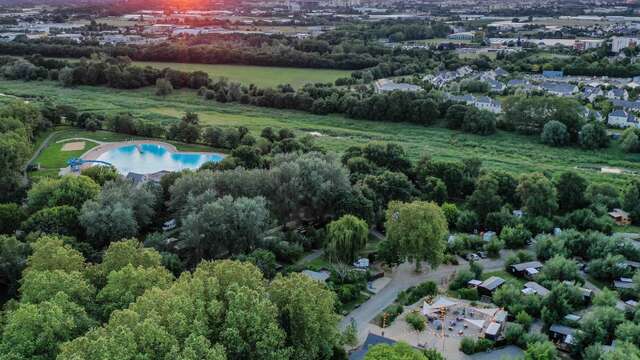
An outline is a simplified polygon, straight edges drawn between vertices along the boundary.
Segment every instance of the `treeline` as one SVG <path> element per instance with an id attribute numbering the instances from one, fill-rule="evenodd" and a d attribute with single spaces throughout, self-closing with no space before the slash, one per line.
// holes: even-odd
<path id="1" fill-rule="evenodd" d="M 287 47 L 233 47 L 228 44 L 216 45 L 211 44 L 187 46 L 178 42 L 174 43 L 140 46 L 95 46 L 24 42 L 5 42 L 0 45 L 0 54 L 7 55 L 21 56 L 39 54 L 45 57 L 55 57 L 74 58 L 89 57 L 95 53 L 105 53 L 111 56 L 126 56 L 135 61 L 152 61 L 215 64 L 232 64 L 266 66 L 317 68 L 340 69 L 351 70 L 368 68 L 377 65 L 380 60 L 367 54 L 337 53 L 321 54 L 301 51 Z"/>
<path id="2" fill-rule="evenodd" d="M 334 30 L 321 35 L 317 38 L 329 41 L 330 43 L 335 44 L 345 41 L 362 40 L 375 40 L 385 38 L 391 41 L 399 41 L 418 40 L 447 37 L 451 30 L 447 24 L 439 22 L 426 22 L 423 20 L 402 20 L 394 19 L 390 20 L 346 24 L 338 27 Z"/>
<path id="3" fill-rule="evenodd" d="M 635 63 L 628 57 L 611 61 L 606 47 L 602 47 L 591 51 L 581 55 L 574 55 L 563 57 L 556 57 L 548 58 L 540 56 L 537 50 L 524 51 L 512 54 L 500 54 L 497 58 L 499 65 L 510 72 L 529 72 L 538 73 L 544 70 L 563 70 L 566 75 L 622 77 L 631 77 L 640 75 L 640 64 Z"/>

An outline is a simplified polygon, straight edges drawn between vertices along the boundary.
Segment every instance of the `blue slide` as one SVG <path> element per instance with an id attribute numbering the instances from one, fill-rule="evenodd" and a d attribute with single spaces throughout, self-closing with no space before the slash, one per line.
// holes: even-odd
<path id="1" fill-rule="evenodd" d="M 78 158 L 72 158 L 68 160 L 67 159 L 67 163 L 71 168 L 71 170 L 75 172 L 79 171 L 80 166 L 86 163 L 96 163 L 110 166 L 113 165 L 109 163 L 104 161 L 96 160 L 85 160 Z"/>

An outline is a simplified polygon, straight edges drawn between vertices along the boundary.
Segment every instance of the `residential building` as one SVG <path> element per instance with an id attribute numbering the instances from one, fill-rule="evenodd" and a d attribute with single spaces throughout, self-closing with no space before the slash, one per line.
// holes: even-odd
<path id="1" fill-rule="evenodd" d="M 490 88 L 490 92 L 495 93 L 499 93 L 503 92 L 506 88 L 506 87 L 502 82 L 495 80 L 488 80 L 487 83 L 488 83 Z"/>
<path id="2" fill-rule="evenodd" d="M 581 96 L 585 99 L 592 103 L 593 102 L 600 96 L 604 96 L 604 92 L 600 87 L 585 86 L 583 89 Z"/>
<path id="3" fill-rule="evenodd" d="M 574 44 L 574 48 L 579 51 L 584 51 L 598 48 L 602 46 L 604 42 L 604 40 L 600 39 L 579 39 L 581 40 L 576 40 Z"/>
<path id="4" fill-rule="evenodd" d="M 575 329 L 563 325 L 557 324 L 553 324 L 549 329 L 549 334 L 550 338 L 554 341 L 559 348 L 565 351 L 570 349 L 573 344 L 575 344 Z"/>
<path id="5" fill-rule="evenodd" d="M 168 174 L 171 172 L 164 170 L 158 172 L 149 174 L 142 174 L 138 173 L 130 172 L 126 175 L 126 179 L 132 182 L 136 186 L 140 186 L 148 182 L 151 182 L 159 184 L 163 176 Z"/>
<path id="6" fill-rule="evenodd" d="M 547 296 L 550 292 L 550 290 L 535 282 L 528 282 L 524 284 L 524 288 L 522 289 L 522 293 L 526 294 L 524 295 L 536 294 L 542 297 L 543 297 Z"/>
<path id="7" fill-rule="evenodd" d="M 478 288 L 478 292 L 482 295 L 488 296 L 492 296 L 493 292 L 505 283 L 505 280 L 499 277 L 495 276 L 491 276 L 480 284 L 477 288 Z"/>
<path id="8" fill-rule="evenodd" d="M 460 40 L 469 41 L 473 40 L 475 36 L 475 32 L 471 31 L 473 32 L 460 32 L 451 34 L 447 36 L 448 39 L 455 40 Z"/>
<path id="9" fill-rule="evenodd" d="M 497 77 L 504 77 L 509 76 L 509 72 L 508 72 L 500 67 L 499 67 L 494 70 L 496 71 L 494 71 Z"/>
<path id="10" fill-rule="evenodd" d="M 564 77 L 564 75 L 563 71 L 555 71 L 545 70 L 542 75 L 546 78 L 560 78 Z"/>
<path id="11" fill-rule="evenodd" d="M 620 88 L 614 88 L 610 90 L 607 93 L 606 97 L 609 99 L 613 99 L 628 100 L 629 96 L 627 90 Z"/>
<path id="12" fill-rule="evenodd" d="M 392 80 L 386 79 L 379 79 L 374 84 L 375 91 L 378 93 L 390 92 L 395 91 L 400 91 L 415 92 L 424 90 L 420 86 L 406 83 L 396 83 Z"/>
<path id="13" fill-rule="evenodd" d="M 506 86 L 509 87 L 521 87 L 526 85 L 530 83 L 526 80 L 522 79 L 513 79 L 508 81 Z"/>
<path id="14" fill-rule="evenodd" d="M 622 128 L 634 127 L 638 127 L 638 120 L 634 115 L 630 114 L 623 110 L 615 110 L 609 114 L 607 123 L 611 126 Z"/>
<path id="15" fill-rule="evenodd" d="M 500 113 L 502 112 L 501 103 L 500 101 L 492 99 L 486 96 L 485 96 L 478 98 L 473 104 L 475 107 L 481 110 L 485 110 L 494 113 Z"/>
<path id="16" fill-rule="evenodd" d="M 612 211 L 608 213 L 611 218 L 619 225 L 626 225 L 630 224 L 630 218 L 629 213 L 623 210 L 618 208 L 614 208 L 613 211 Z"/>
<path id="17" fill-rule="evenodd" d="M 527 262 L 511 265 L 509 268 L 510 272 L 518 276 L 525 277 L 529 277 L 537 274 L 543 266 L 542 262 L 536 261 Z"/>
<path id="18" fill-rule="evenodd" d="M 545 91 L 553 95 L 560 96 L 570 96 L 578 92 L 578 86 L 566 83 L 545 82 L 541 84 L 541 88 Z"/>
<path id="19" fill-rule="evenodd" d="M 611 41 L 612 43 L 612 52 L 617 53 L 618 53 L 624 49 L 630 47 L 634 46 L 638 43 L 638 39 L 637 38 L 627 37 L 612 37 Z"/>
<path id="20" fill-rule="evenodd" d="M 640 101 L 628 101 L 616 99 L 611 100 L 611 101 L 614 107 L 619 108 L 626 110 L 640 110 Z"/>
<path id="21" fill-rule="evenodd" d="M 621 278 L 617 280 L 614 280 L 614 288 L 621 290 L 626 290 L 635 288 L 634 287 L 633 280 L 630 278 Z"/>

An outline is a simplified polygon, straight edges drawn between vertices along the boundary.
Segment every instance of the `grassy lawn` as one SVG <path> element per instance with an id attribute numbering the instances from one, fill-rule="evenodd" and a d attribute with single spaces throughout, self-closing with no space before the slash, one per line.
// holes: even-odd
<path id="1" fill-rule="evenodd" d="M 160 69 L 168 67 L 177 70 L 190 72 L 197 71 L 202 71 L 207 73 L 213 78 L 225 77 L 232 81 L 239 82 L 246 85 L 254 84 L 260 87 L 275 87 L 280 84 L 289 84 L 296 88 L 301 87 L 308 83 L 333 83 L 337 78 L 344 77 L 350 77 L 351 71 L 345 70 L 319 69 L 296 68 L 286 67 L 271 67 L 240 65 L 196 64 L 165 62 L 133 62 L 137 65 L 144 66 L 149 66 Z"/>
<path id="2" fill-rule="evenodd" d="M 333 266 L 331 262 L 323 256 L 321 256 L 317 258 L 310 261 L 303 261 L 299 262 L 300 265 L 305 267 L 307 269 L 314 271 L 328 270 L 332 268 Z"/>
<path id="3" fill-rule="evenodd" d="M 525 136 L 503 131 L 486 137 L 450 130 L 440 126 L 426 127 L 407 123 L 379 122 L 351 119 L 338 115 L 319 116 L 302 112 L 255 107 L 236 104 L 225 104 L 205 100 L 196 96 L 194 91 L 182 90 L 164 98 L 155 96 L 153 88 L 125 91 L 99 87 L 87 87 L 63 88 L 59 84 L 45 81 L 39 82 L 0 81 L 0 92 L 27 98 L 31 101 L 40 102 L 48 101 L 75 106 L 79 109 L 109 115 L 127 111 L 136 117 L 166 125 L 176 122 L 187 111 L 197 111 L 203 125 L 227 126 L 246 126 L 256 137 L 262 128 L 269 126 L 276 128 L 286 127 L 301 135 L 319 131 L 322 135 L 315 141 L 328 150 L 341 152 L 350 146 L 365 144 L 372 141 L 394 142 L 403 145 L 411 159 L 416 160 L 423 154 L 430 154 L 434 159 L 456 161 L 469 157 L 479 157 L 487 168 L 504 170 L 515 174 L 538 171 L 554 174 L 571 169 L 578 171 L 590 180 L 621 185 L 632 179 L 632 175 L 604 174 L 596 171 L 575 168 L 596 165 L 619 167 L 640 171 L 640 154 L 628 154 L 623 152 L 617 142 L 607 149 L 589 151 L 577 148 L 552 148 L 541 143 L 538 137 Z M 2 96 L 0 102 L 11 100 Z"/>
<path id="4" fill-rule="evenodd" d="M 66 151 L 62 151 L 62 148 L 66 143 L 52 143 L 47 146 L 40 155 L 36 158 L 35 163 L 39 163 L 42 169 L 59 169 L 67 166 L 66 161 L 70 159 L 79 157 L 87 151 L 99 144 L 93 142 L 85 141 L 85 146 L 83 150 Z"/>
<path id="5" fill-rule="evenodd" d="M 615 225 L 614 228 L 614 232 L 629 233 L 640 233 L 640 226 L 634 225 Z"/>

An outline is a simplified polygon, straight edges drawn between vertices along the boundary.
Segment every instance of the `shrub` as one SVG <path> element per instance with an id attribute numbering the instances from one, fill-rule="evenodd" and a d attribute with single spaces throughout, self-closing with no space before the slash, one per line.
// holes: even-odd
<path id="1" fill-rule="evenodd" d="M 467 283 L 475 277 L 473 273 L 471 271 L 467 270 L 462 270 L 458 272 L 453 280 L 449 285 L 449 289 L 453 291 L 461 289 L 467 286 Z"/>
<path id="2" fill-rule="evenodd" d="M 489 242 L 484 245 L 484 249 L 487 253 L 489 257 L 494 258 L 498 258 L 500 254 L 500 250 L 504 249 L 505 243 L 505 242 L 496 237 L 493 237 Z"/>
<path id="3" fill-rule="evenodd" d="M 462 339 L 460 346 L 460 350 L 465 354 L 470 355 L 479 352 L 483 352 L 488 350 L 492 348 L 494 344 L 494 342 L 488 339 L 480 338 L 475 341 L 471 338 L 466 337 Z"/>
<path id="4" fill-rule="evenodd" d="M 408 314 L 405 319 L 408 324 L 415 330 L 419 332 L 424 330 L 426 326 L 424 317 L 420 314 L 416 312 L 411 312 L 413 313 Z"/>
<path id="5" fill-rule="evenodd" d="M 403 312 L 404 308 L 401 304 L 393 304 L 386 307 L 383 311 L 378 317 L 378 325 L 381 326 L 387 327 Z M 384 318 L 386 313 L 386 319 Z"/>
<path id="6" fill-rule="evenodd" d="M 509 344 L 518 345 L 516 346 L 524 347 L 526 344 L 524 336 L 526 335 L 525 329 L 521 324 L 513 323 L 509 323 L 505 330 L 505 341 Z"/>
<path id="7" fill-rule="evenodd" d="M 519 224 L 514 227 L 507 226 L 503 228 L 500 234 L 500 239 L 504 242 L 506 247 L 511 248 L 520 248 L 526 246 L 527 242 L 531 237 L 532 233 L 528 230 L 521 224 Z"/>
<path id="8" fill-rule="evenodd" d="M 450 227 L 452 227 L 456 224 L 458 217 L 459 211 L 456 205 L 451 203 L 446 203 L 442 204 L 441 208 L 445 216 Z"/>
<path id="9" fill-rule="evenodd" d="M 484 269 L 483 269 L 482 265 L 476 262 L 471 262 L 469 265 L 469 271 L 471 271 L 474 275 L 476 279 L 480 279 L 482 275 Z"/>
<path id="10" fill-rule="evenodd" d="M 477 290 L 477 288 L 463 288 L 458 290 L 458 296 L 462 299 L 473 301 L 478 301 L 479 299 L 479 294 Z"/>
<path id="11" fill-rule="evenodd" d="M 466 337 L 464 337 L 461 342 L 460 345 L 460 350 L 464 353 L 468 355 L 474 354 L 475 352 L 475 342 L 472 338 Z"/>
<path id="12" fill-rule="evenodd" d="M 533 321 L 533 319 L 528 313 L 523 310 L 519 312 L 516 316 L 515 321 L 520 324 L 527 330 L 529 329 Z"/>
<path id="13" fill-rule="evenodd" d="M 544 125 L 541 137 L 542 142 L 548 145 L 558 147 L 567 145 L 569 139 L 569 135 L 567 131 L 567 127 L 562 123 L 558 121 L 553 120 L 548 122 Z"/>
<path id="14" fill-rule="evenodd" d="M 475 348 L 476 352 L 483 352 L 488 350 L 492 348 L 494 344 L 494 342 L 488 339 L 482 338 L 476 340 Z"/>
<path id="15" fill-rule="evenodd" d="M 415 287 L 409 288 L 399 293 L 396 302 L 406 306 L 413 304 L 417 302 L 421 299 L 427 296 L 432 296 L 436 295 L 438 291 L 436 283 L 431 281 L 427 281 Z"/>
<path id="16" fill-rule="evenodd" d="M 479 222 L 478 216 L 475 212 L 471 211 L 460 211 L 458 214 L 458 218 L 455 226 L 457 230 L 464 232 L 471 233 L 478 228 Z"/>

